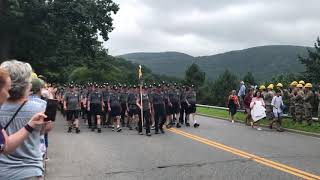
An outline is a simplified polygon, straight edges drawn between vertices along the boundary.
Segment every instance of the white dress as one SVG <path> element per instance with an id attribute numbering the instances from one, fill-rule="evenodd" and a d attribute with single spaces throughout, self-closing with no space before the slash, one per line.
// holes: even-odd
<path id="1" fill-rule="evenodd" d="M 255 101 L 255 105 L 253 105 L 253 107 L 251 111 L 251 115 L 254 122 L 258 122 L 257 121 L 264 118 L 265 116 L 266 118 L 266 110 L 264 106 L 263 106 L 261 101 Z"/>

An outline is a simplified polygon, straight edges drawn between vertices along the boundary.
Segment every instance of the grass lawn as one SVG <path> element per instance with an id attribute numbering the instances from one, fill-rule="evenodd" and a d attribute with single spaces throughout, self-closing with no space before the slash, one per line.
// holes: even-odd
<path id="1" fill-rule="evenodd" d="M 282 124 L 283 127 L 285 128 L 298 130 L 303 131 L 316 133 L 320 133 L 320 123 L 317 122 L 312 124 L 311 126 L 308 126 L 306 122 L 305 121 L 301 124 L 296 123 L 295 125 L 290 118 L 284 118 Z M 212 117 L 223 118 L 229 118 L 229 112 L 226 110 L 215 109 L 211 108 L 201 107 L 197 107 L 197 113 L 207 115 Z M 244 121 L 245 119 L 245 115 L 243 112 L 239 112 L 235 115 L 235 119 L 237 120 Z M 262 119 L 256 124 L 269 125 L 270 121 L 265 119 Z"/>

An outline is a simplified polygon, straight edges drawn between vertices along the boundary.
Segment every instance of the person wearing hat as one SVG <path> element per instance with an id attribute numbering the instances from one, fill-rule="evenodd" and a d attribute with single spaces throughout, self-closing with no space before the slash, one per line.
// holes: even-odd
<path id="1" fill-rule="evenodd" d="M 122 131 L 120 119 L 121 117 L 121 109 L 120 98 L 120 94 L 119 90 L 117 86 L 114 86 L 114 87 L 109 96 L 108 103 L 108 110 L 110 113 L 111 122 L 113 123 L 113 131 L 121 132 Z"/>
<path id="2" fill-rule="evenodd" d="M 297 95 L 295 97 L 295 114 L 296 122 L 297 122 L 301 124 L 303 120 L 304 114 L 304 91 L 301 89 L 296 89 L 297 93 Z M 299 87 L 299 85 L 303 86 L 300 84 L 298 84 L 297 87 Z"/>
<path id="3" fill-rule="evenodd" d="M 260 91 L 262 96 L 264 97 L 267 92 L 266 89 L 265 85 L 260 85 L 259 90 Z"/>
<path id="4" fill-rule="evenodd" d="M 296 111 L 295 107 L 296 101 L 297 92 L 298 92 L 296 88 L 294 88 L 296 87 L 292 88 L 291 93 L 289 93 L 289 113 L 291 116 L 294 123 L 296 123 L 296 115 L 295 111 Z"/>
<path id="5" fill-rule="evenodd" d="M 128 97 L 127 86 L 125 85 L 124 84 L 120 90 L 120 96 L 121 112 L 121 121 L 122 127 L 126 126 L 128 122 L 127 118 L 126 115 L 127 117 L 128 107 Z"/>
<path id="6" fill-rule="evenodd" d="M 171 114 L 171 109 L 169 105 L 170 102 L 169 97 L 169 91 L 170 85 L 168 84 L 164 86 L 163 89 L 163 95 L 165 104 L 165 108 L 166 122 L 166 128 L 171 128 L 172 124 L 171 126 L 171 122 L 170 118 L 172 113 Z"/>
<path id="7" fill-rule="evenodd" d="M 133 126 L 137 125 L 138 121 L 139 121 L 139 117 L 140 115 L 138 107 L 136 104 L 136 102 L 139 96 L 139 93 L 137 88 L 135 84 L 134 86 L 130 88 L 128 95 L 128 124 L 129 130 L 132 130 L 133 128 Z"/>
<path id="8" fill-rule="evenodd" d="M 108 101 L 110 94 L 110 87 L 109 83 L 105 83 L 104 88 L 102 92 L 103 100 L 104 104 L 104 108 L 102 120 L 102 124 L 104 127 L 108 127 L 106 126 L 112 124 L 110 123 L 108 107 Z"/>
<path id="9" fill-rule="evenodd" d="M 155 130 L 155 113 L 152 105 L 151 108 L 151 116 L 150 114 L 151 119 L 150 117 L 151 123 L 151 130 Z M 148 88 L 147 92 L 150 99 L 150 102 L 152 102 L 153 96 L 155 92 L 153 91 L 155 91 L 153 86 L 150 84 L 148 87 Z"/>
<path id="10" fill-rule="evenodd" d="M 176 121 L 176 127 L 179 128 L 181 127 L 180 123 L 177 121 L 179 118 L 180 108 L 180 92 L 177 86 L 172 86 L 172 88 L 169 92 L 169 105 L 171 109 L 171 114 L 172 112 L 170 119 L 172 123 L 171 122 L 172 126 Z"/>
<path id="11" fill-rule="evenodd" d="M 146 129 L 146 134 L 147 136 L 151 136 L 150 130 L 151 112 L 151 104 L 150 99 L 147 92 L 148 87 L 146 86 L 145 85 L 143 89 L 142 87 L 142 96 L 137 99 L 136 104 L 143 113 L 143 125 L 142 122 L 142 118 L 139 118 L 138 127 L 138 131 L 140 135 L 143 135 L 142 128 L 143 130 L 142 126 L 144 125 Z M 141 103 L 142 100 L 142 105 Z"/>
<path id="12" fill-rule="evenodd" d="M 304 102 L 305 118 L 309 126 L 310 124 L 311 126 L 313 119 L 312 121 L 312 116 L 313 102 L 312 104 L 314 97 L 314 95 L 312 91 L 312 84 L 310 83 L 306 83 L 305 88 Z"/>
<path id="13" fill-rule="evenodd" d="M 153 93 L 152 104 L 154 110 L 155 116 L 154 115 L 155 125 L 155 134 L 158 134 L 160 129 L 161 134 L 162 133 L 164 133 L 163 126 L 165 122 L 165 106 L 163 93 L 161 91 L 161 86 L 159 83 L 158 88 L 155 88 L 155 92 Z"/>
<path id="14" fill-rule="evenodd" d="M 179 122 L 182 124 L 186 123 L 187 121 L 187 117 L 186 119 L 187 114 L 188 104 L 187 105 L 186 92 L 187 94 L 186 88 L 187 87 L 183 86 L 182 85 L 180 93 L 181 105 Z"/>
<path id="15" fill-rule="evenodd" d="M 276 91 L 276 95 L 273 98 L 271 104 L 273 108 L 274 119 L 273 120 L 270 124 L 269 126 L 271 130 L 273 128 L 273 124 L 276 123 L 277 125 L 277 131 L 282 132 L 280 131 L 284 131 L 283 130 L 281 126 L 282 126 L 282 120 L 284 105 L 281 94 L 281 92 L 278 88 Z"/>
<path id="16" fill-rule="evenodd" d="M 101 133 L 101 117 L 103 109 L 103 99 L 102 94 L 99 90 L 99 86 L 96 84 L 93 88 L 93 90 L 89 96 L 88 101 L 88 111 L 90 111 L 92 116 L 97 120 L 96 123 L 97 132 L 100 133 Z M 95 128 L 94 124 L 91 123 L 92 126 L 91 129 L 93 132 L 95 129 Z"/>
<path id="17" fill-rule="evenodd" d="M 75 89 L 74 85 L 70 85 L 69 88 L 70 88 L 68 92 L 65 94 L 64 101 L 64 109 L 66 112 L 67 122 L 68 120 L 69 125 L 68 129 L 68 133 L 71 133 L 73 125 L 74 125 L 76 129 L 76 133 L 80 133 L 79 124 L 79 114 L 81 106 L 81 99 L 80 94 L 75 91 Z"/>
<path id="18" fill-rule="evenodd" d="M 190 86 L 192 87 L 186 87 L 186 104 L 187 102 L 186 118 L 187 118 L 186 125 L 188 128 L 190 125 L 190 116 L 191 116 L 194 128 L 197 128 L 201 125 L 196 121 L 195 117 L 196 109 L 196 93 L 194 89 L 194 85 Z"/>
<path id="19" fill-rule="evenodd" d="M 86 99 L 88 91 L 86 87 L 81 87 L 80 95 L 81 97 L 81 110 L 82 114 L 81 112 L 82 120 L 83 118 L 86 124 L 87 122 L 87 121 L 85 117 L 87 114 Z"/>
<path id="20" fill-rule="evenodd" d="M 273 88 L 273 84 L 270 84 L 267 88 L 267 92 L 264 97 L 265 104 L 266 110 L 266 116 L 268 120 L 272 120 L 273 119 L 273 115 L 272 108 L 273 110 L 271 103 L 274 96 Z"/>

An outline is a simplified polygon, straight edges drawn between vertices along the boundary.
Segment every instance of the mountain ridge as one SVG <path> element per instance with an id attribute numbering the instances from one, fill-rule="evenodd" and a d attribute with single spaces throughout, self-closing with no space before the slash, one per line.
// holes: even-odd
<path id="1" fill-rule="evenodd" d="M 260 46 L 237 50 L 205 56 L 197 56 L 195 57 L 187 54 L 174 51 L 156 52 L 150 52 L 130 53 L 118 56 L 130 61 L 144 65 L 152 70 L 155 74 L 164 74 L 181 78 L 183 78 L 185 71 L 193 62 L 199 65 L 202 70 L 206 73 L 208 78 L 213 80 L 227 68 L 239 77 L 243 77 L 244 74 L 249 71 L 253 73 L 258 81 L 268 81 L 274 76 L 287 73 L 295 73 L 304 71 L 304 67 L 298 59 L 298 55 L 304 56 L 307 55 L 307 48 L 312 48 L 312 47 L 289 45 L 266 45 L 264 46 Z"/>

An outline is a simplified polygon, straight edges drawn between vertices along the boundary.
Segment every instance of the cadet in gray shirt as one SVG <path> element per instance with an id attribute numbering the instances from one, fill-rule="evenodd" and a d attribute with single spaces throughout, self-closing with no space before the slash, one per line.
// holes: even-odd
<path id="1" fill-rule="evenodd" d="M 101 133 L 101 116 L 103 109 L 103 99 L 102 94 L 99 90 L 99 86 L 97 85 L 95 85 L 92 92 L 90 94 L 88 100 L 88 111 L 90 111 L 91 115 L 95 116 L 97 120 L 97 125 L 98 133 Z M 94 125 L 92 123 L 92 129 L 90 130 L 94 131 L 95 129 Z M 91 119 L 92 121 L 92 118 Z"/>
<path id="2" fill-rule="evenodd" d="M 79 124 L 79 117 L 81 102 L 81 98 L 79 93 L 75 91 L 75 89 L 73 85 L 70 85 L 70 90 L 65 94 L 64 101 L 64 109 L 66 112 L 67 122 L 68 120 L 69 124 L 68 133 L 71 133 L 73 124 L 75 125 L 76 129 L 76 133 L 80 133 Z"/>

